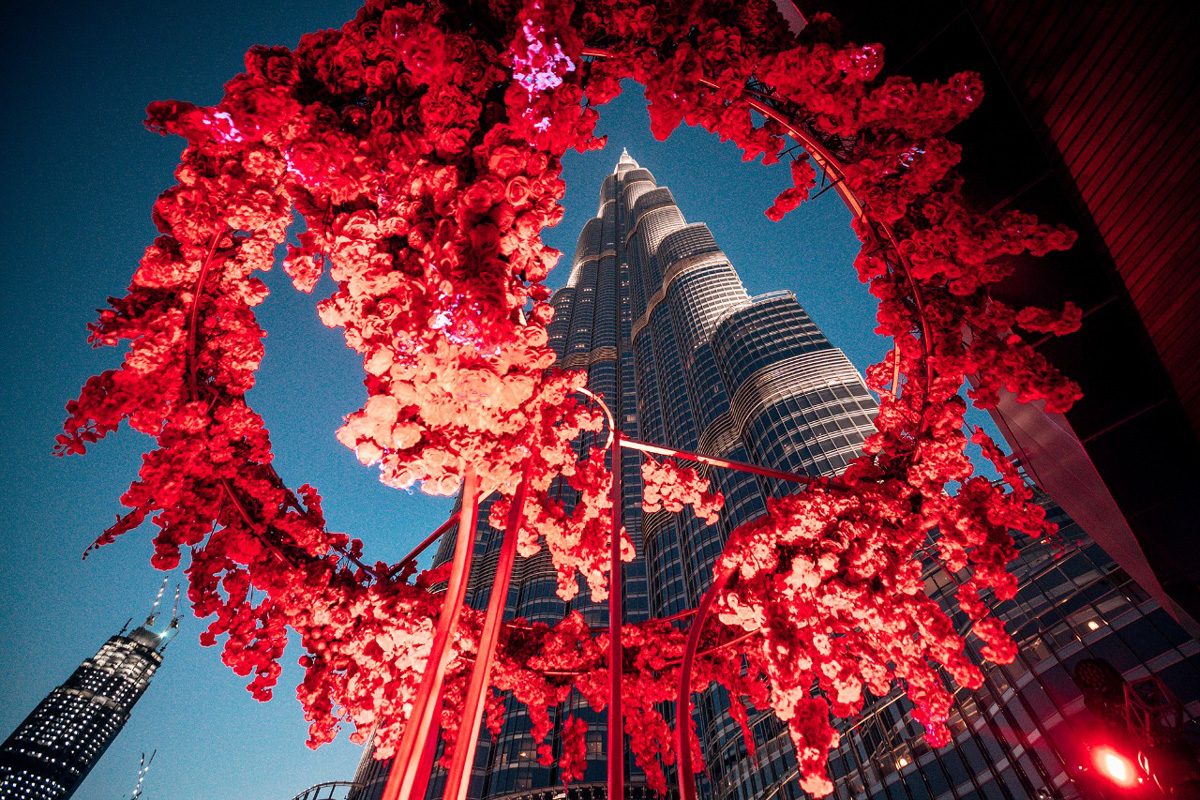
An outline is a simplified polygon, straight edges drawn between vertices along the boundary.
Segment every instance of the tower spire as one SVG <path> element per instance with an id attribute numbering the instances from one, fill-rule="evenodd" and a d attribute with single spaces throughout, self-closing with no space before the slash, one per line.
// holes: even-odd
<path id="1" fill-rule="evenodd" d="M 180 619 L 179 616 L 180 584 L 176 585 L 174 600 L 170 620 L 165 630 L 160 633 L 160 643 L 158 647 L 159 652 L 165 651 L 166 646 L 175 636 L 179 628 Z"/>
<path id="2" fill-rule="evenodd" d="M 141 755 L 139 768 L 134 789 L 130 796 L 129 800 L 139 800 L 142 794 L 145 777 L 153 761 L 157 751 L 155 749 L 147 761 L 144 752 Z"/>
<path id="3" fill-rule="evenodd" d="M 159 606 L 168 583 L 169 576 L 165 576 L 163 581 L 157 593 L 150 612 L 145 621 L 143 627 L 150 628 L 153 626 L 157 618 Z"/>

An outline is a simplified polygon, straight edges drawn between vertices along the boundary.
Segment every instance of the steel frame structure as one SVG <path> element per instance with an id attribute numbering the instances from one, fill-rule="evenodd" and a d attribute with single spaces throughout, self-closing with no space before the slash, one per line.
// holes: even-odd
<path id="1" fill-rule="evenodd" d="M 478 481 L 472 470 L 463 477 L 462 510 L 444 523 L 401 563 L 410 561 L 458 522 L 454 554 L 443 605 L 435 629 L 429 661 L 382 796 L 383 800 L 398 800 L 426 796 L 440 730 L 438 719 L 449 651 L 447 644 L 456 634 L 474 550 L 474 535 L 480 499 Z M 620 698 L 623 651 L 620 632 L 623 620 L 620 544 L 622 502 L 620 472 L 623 449 L 671 457 L 808 486 L 815 478 L 649 443 L 622 436 L 611 411 L 601 398 L 583 389 L 600 406 L 610 426 L 607 445 L 613 467 L 613 505 L 610 562 L 609 620 L 610 624 L 608 730 L 608 784 L 610 797 L 624 796 L 624 735 Z M 464 720 L 447 774 L 441 800 L 466 800 L 484 709 L 484 700 L 495 655 L 516 554 L 517 533 L 528 492 L 530 463 L 527 459 L 507 520 L 477 655 L 473 665 L 464 704 Z M 691 668 L 699 650 L 700 637 L 713 603 L 734 572 L 730 569 L 718 576 L 695 611 L 681 665 L 676 709 L 687 709 L 691 692 Z M 695 784 L 687 738 L 690 733 L 690 714 L 678 713 L 675 730 L 680 798 L 695 800 Z"/>

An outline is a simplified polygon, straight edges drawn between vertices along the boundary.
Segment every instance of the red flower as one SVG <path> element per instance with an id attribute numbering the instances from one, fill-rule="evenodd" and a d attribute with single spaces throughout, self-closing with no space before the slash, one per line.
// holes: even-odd
<path id="1" fill-rule="evenodd" d="M 509 144 L 502 144 L 492 149 L 487 162 L 489 170 L 502 179 L 507 180 L 516 176 L 524 171 L 527 157 L 517 146 Z"/>
<path id="2" fill-rule="evenodd" d="M 525 204 L 530 195 L 530 183 L 527 177 L 523 175 L 518 175 L 511 178 L 508 182 L 505 188 L 505 200 L 514 207 L 519 207 Z"/>

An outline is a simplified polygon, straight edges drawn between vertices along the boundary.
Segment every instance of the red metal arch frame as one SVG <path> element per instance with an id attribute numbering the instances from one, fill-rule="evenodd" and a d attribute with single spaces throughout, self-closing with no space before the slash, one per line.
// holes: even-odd
<path id="1" fill-rule="evenodd" d="M 214 511 L 209 508 L 210 497 L 194 492 L 197 508 L 220 519 L 235 520 L 236 536 L 254 536 L 266 551 L 263 570 L 296 569 L 319 563 L 326 569 L 336 559 L 338 570 L 354 564 L 354 581 L 404 579 L 418 554 L 457 524 L 456 547 L 445 596 L 440 604 L 427 597 L 422 608 L 436 609 L 437 620 L 427 668 L 417 691 L 385 795 L 390 798 L 425 795 L 435 754 L 444 680 L 453 652 L 469 578 L 480 496 L 480 465 L 462 465 L 462 509 L 394 567 L 370 566 L 359 558 L 360 545 L 339 536 L 327 544 L 337 555 L 331 559 L 326 549 L 315 559 L 299 541 L 289 541 L 288 526 L 278 523 L 295 514 L 306 517 L 305 526 L 317 527 L 319 497 L 310 502 L 305 489 L 300 490 L 304 503 L 288 491 L 265 458 L 253 464 L 255 483 L 242 483 L 228 471 L 215 473 L 211 482 L 196 481 L 201 488 L 215 488 L 221 505 Z M 713 88 L 739 98 L 739 111 L 751 110 L 772 121 L 770 139 L 777 142 L 776 134 L 785 131 L 798 143 L 788 153 L 802 147 L 821 169 L 828 183 L 820 191 L 835 188 L 852 213 L 867 256 L 876 258 L 895 283 L 898 305 L 889 309 L 903 316 L 902 332 L 887 324 L 896 334 L 890 363 L 873 368 L 872 386 L 880 385 L 891 371 L 891 388 L 878 390 L 896 396 L 900 395 L 901 344 L 912 358 L 923 356 L 923 363 L 904 378 L 905 394 L 913 390 L 904 413 L 920 417 L 922 431 L 933 407 L 928 399 L 933 388 L 935 344 L 930 329 L 954 336 L 954 329 L 937 329 L 913 273 L 900 250 L 894 230 L 874 219 L 868 208 L 847 186 L 843 164 L 852 165 L 858 156 L 844 145 L 866 140 L 822 140 L 804 119 L 804 112 L 771 95 L 771 90 L 751 81 L 723 86 L 702 78 L 696 82 L 694 96 Z M 168 295 L 182 310 L 184 339 L 173 353 L 182 363 L 184 385 L 176 389 L 181 400 L 213 407 L 219 402 L 244 410 L 245 399 L 224 383 L 202 381 L 201 356 L 208 352 L 204 333 L 206 281 L 214 281 L 251 235 L 237 230 L 227 214 L 198 228 L 185 228 L 170 241 L 189 246 L 201 259 L 199 274 L 191 278 L 192 261 Z M 840 481 L 799 476 L 626 438 L 620 429 L 619 420 L 609 413 L 613 508 L 611 538 L 609 609 L 610 626 L 609 673 L 609 796 L 617 800 L 624 795 L 624 740 L 621 707 L 622 661 L 622 607 L 620 543 L 623 503 L 621 486 L 623 450 L 631 449 L 808 485 L 817 480 L 822 487 L 844 486 Z M 501 561 L 484 621 L 484 631 L 471 673 L 464 714 L 468 730 L 449 757 L 453 762 L 445 787 L 444 797 L 464 798 L 482 718 L 482 709 L 502 627 L 504 606 L 515 557 L 515 543 L 529 487 L 530 465 L 526 463 L 510 510 L 501 547 Z M 689 744 L 691 672 L 708 615 L 722 591 L 727 591 L 732 575 L 719 573 L 696 609 L 681 663 L 675 736 L 679 744 L 678 780 L 681 797 L 692 800 L 695 794 Z M 81 396 L 78 413 L 70 408 L 65 434 L 58 437 L 60 452 L 83 452 L 85 445 L 107 434 L 113 419 L 129 417 L 138 409 L 137 398 L 110 407 L 99 402 L 104 384 L 89 382 Z M 152 106 L 152 128 L 183 135 L 206 156 L 212 142 L 229 143 L 197 128 L 214 125 L 217 118 L 229 120 L 229 114 L 177 102 Z M 98 545 L 139 524 L 157 505 L 151 497 L 105 532 Z M 262 523 L 256 522 L 253 505 L 256 484 L 262 480 L 283 494 L 271 494 L 275 505 Z M 97 329 L 114 341 L 150 336 L 146 329 L 127 330 L 100 325 Z M 588 59 L 608 58 L 621 62 L 620 53 L 597 48 L 576 49 L 578 39 L 572 39 L 568 48 Z M 262 206 L 265 224 L 284 224 L 284 217 Z M 174 544 L 175 529 L 163 524 L 163 544 Z M 237 363 L 238 375 L 251 371 L 258 362 Z M 210 420 L 209 431 L 228 437 L 229 431 Z M 142 393 L 157 387 L 153 381 L 135 384 Z M 748 638 L 742 635 L 717 646 L 727 647 Z M 629 63 L 616 71 L 626 75 L 636 72 Z M 324 259 L 326 255 L 306 250 L 303 257 Z M 305 177 L 302 188 L 319 183 L 316 178 Z M 230 102 L 245 100 L 239 92 L 231 92 Z M 86 415 L 102 410 L 99 424 Z M 343 325 L 350 334 L 358 316 Z M 252 257 L 246 267 L 265 268 Z M 293 84 L 283 79 L 271 80 L 280 86 Z M 182 257 L 170 261 L 175 268 L 182 265 Z M 928 298 L 937 301 L 937 292 L 930 288 Z M 248 322 L 242 332 L 258 330 Z M 871 263 L 871 274 L 879 274 L 876 263 Z M 303 613 L 303 600 L 292 605 Z M 616 397 L 621 397 L 619 369 Z M 889 461 L 888 470 L 904 466 Z M 567 72 L 577 68 L 567 59 Z M 568 105 L 574 106 L 577 96 L 572 94 Z M 420 330 L 420 320 L 409 327 Z M 160 439 L 160 450 L 170 452 Z M 544 10 L 538 1 L 530 7 Z M 237 309 L 253 305 L 244 301 Z"/>
<path id="2" fill-rule="evenodd" d="M 472 511 L 459 517 L 459 532 L 446 603 L 436 629 L 431 664 L 416 701 L 382 799 L 425 797 L 438 737 L 436 719 L 445 672 L 446 640 L 454 635 L 458 614 L 448 607 L 461 608 L 470 562 L 479 497 L 473 473 L 464 482 L 462 505 Z M 585 392 L 600 404 L 609 423 L 613 479 L 613 506 L 609 611 L 610 627 L 608 729 L 608 797 L 624 797 L 624 736 L 620 702 L 623 650 L 621 644 L 622 604 L 620 546 L 621 512 L 620 455 L 622 448 L 808 485 L 816 479 L 623 437 L 615 417 L 602 400 L 590 392 Z M 495 580 L 492 588 L 477 659 L 473 667 L 464 708 L 464 722 L 446 779 L 442 800 L 465 800 L 483 715 L 483 704 L 515 560 L 516 534 L 527 493 L 528 466 L 507 518 Z M 922 323 L 922 348 L 930 342 L 919 288 L 911 276 L 891 227 L 870 218 L 867 208 L 848 187 L 839 160 L 812 133 L 771 106 L 765 98 L 751 95 L 748 103 L 755 111 L 776 122 L 812 157 L 848 208 L 879 241 L 880 249 L 892 256 L 907 280 Z M 677 787 L 681 800 L 696 800 L 696 787 L 691 755 L 691 672 L 712 606 L 735 572 L 728 568 L 717 575 L 695 610 L 681 664 L 677 697 L 675 734 Z M 409 561 L 449 529 L 453 516 L 404 561 Z M 898 392 L 899 357 L 897 349 L 893 369 L 892 393 Z M 583 55 L 594 58 L 611 57 L 608 51 L 587 48 Z M 703 81 L 708 88 L 719 88 L 715 82 Z M 931 366 L 926 358 L 927 380 Z"/>
<path id="3" fill-rule="evenodd" d="M 464 482 L 455 553 L 444 607 L 437 623 L 430 665 L 417 695 L 383 795 L 383 800 L 408 800 L 426 796 L 440 728 L 437 723 L 448 655 L 447 642 L 454 636 L 469 574 L 479 499 L 475 474 L 468 472 Z M 616 417 L 602 400 L 590 391 L 582 390 L 602 407 L 610 428 L 607 446 L 611 451 L 613 505 L 610 562 L 609 620 L 608 787 L 608 798 L 624 797 L 624 728 L 620 702 L 623 650 L 621 642 L 622 608 L 620 532 L 622 526 L 621 453 L 624 449 L 685 460 L 717 468 L 730 469 L 807 486 L 820 479 L 623 437 Z M 484 702 L 515 559 L 517 532 L 528 489 L 528 462 L 506 521 L 495 581 L 492 587 L 477 658 L 473 666 L 464 707 L 464 720 L 446 777 L 442 800 L 466 800 L 482 719 Z M 772 105 L 769 96 L 746 89 L 744 96 L 752 110 L 777 123 L 814 160 L 849 210 L 876 241 L 877 251 L 884 253 L 890 266 L 900 271 L 910 289 L 920 325 L 927 386 L 932 381 L 931 340 L 925 319 L 923 299 L 891 227 L 872 218 L 867 207 L 848 186 L 839 159 L 816 135 Z M 681 800 L 696 800 L 696 785 L 690 745 L 691 728 L 690 699 L 692 692 L 691 671 L 699 652 L 700 640 L 715 601 L 735 574 L 731 568 L 717 574 L 694 612 L 680 668 L 676 705 L 675 743 L 677 788 Z M 456 517 L 451 517 L 400 563 L 408 563 L 449 529 Z M 894 348 L 892 394 L 899 394 L 899 347 Z M 613 58 L 611 51 L 586 47 L 584 57 Z M 719 84 L 703 79 L 704 86 L 718 90 Z"/>

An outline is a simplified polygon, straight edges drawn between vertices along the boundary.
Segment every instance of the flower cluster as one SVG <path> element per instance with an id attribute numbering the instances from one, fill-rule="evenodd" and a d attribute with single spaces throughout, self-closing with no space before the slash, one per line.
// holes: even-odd
<path id="1" fill-rule="evenodd" d="M 538 623 L 530 625 L 517 620 L 506 628 L 493 672 L 493 685 L 527 707 L 540 762 L 548 766 L 554 758 L 547 738 L 554 726 L 549 711 L 565 702 L 574 690 L 596 711 L 604 711 L 608 700 L 608 631 L 589 629 L 578 612 L 573 612 L 553 627 Z M 663 795 L 668 791 L 662 766 L 675 763 L 672 732 L 661 712 L 662 704 L 675 700 L 686 634 L 665 620 L 652 620 L 623 627 L 624 669 L 622 680 L 622 711 L 631 750 L 650 787 Z M 767 695 L 757 658 L 751 656 L 748 669 L 719 642 L 714 642 L 693 665 L 693 681 L 703 687 L 717 681 L 728 689 L 734 708 L 742 711 L 743 724 L 746 718 L 741 700 L 743 696 L 761 704 Z M 578 718 L 560 731 L 564 753 L 581 753 L 588 726 Z M 566 782 L 582 776 L 586 761 L 575 755 L 558 761 Z M 488 726 L 495 735 L 503 723 L 503 703 L 496 703 L 488 707 Z M 693 757 L 699 761 L 699 750 L 694 748 Z"/>
<path id="2" fill-rule="evenodd" d="M 662 510 L 674 513 L 680 512 L 689 504 L 696 516 L 709 524 L 715 524 L 719 518 L 720 511 L 724 503 L 724 496 L 721 492 L 709 493 L 710 482 L 694 469 L 679 467 L 674 461 L 657 462 L 647 456 L 641 468 L 643 486 L 643 510 L 649 513 Z"/>
<path id="3" fill-rule="evenodd" d="M 521 556 L 548 548 L 566 600 L 585 582 L 596 601 L 608 596 L 611 490 L 605 451 L 580 444 L 602 427 L 600 417 L 577 397 L 586 377 L 554 370 L 546 329 L 553 313 L 543 281 L 559 256 L 539 235 L 562 218 L 561 156 L 595 147 L 596 111 L 631 77 L 645 85 L 654 134 L 664 138 L 682 122 L 703 127 L 739 145 L 747 160 L 777 161 L 788 131 L 810 150 L 766 214 L 777 220 L 808 198 L 819 166 L 864 209 L 853 224 L 864 245 L 855 267 L 879 301 L 878 329 L 895 347 L 866 377 L 882 401 L 875 434 L 846 474 L 772 503 L 768 514 L 734 531 L 716 574 L 732 576 L 721 589 L 714 642 L 736 630 L 740 657 L 700 658 L 692 679 L 698 689 L 715 681 L 730 690 L 734 719 L 747 726 L 746 701 L 785 720 L 798 752 L 804 789 L 818 796 L 832 791 L 823 763 L 837 737 L 831 724 L 901 679 L 933 744 L 944 742 L 949 695 L 936 666 L 967 687 L 981 679 L 949 617 L 921 592 L 920 572 L 927 560 L 964 575 L 957 596 L 988 659 L 1010 661 L 1015 649 L 983 599 L 1012 597 L 1012 531 L 1044 535 L 1045 518 L 993 442 L 963 430 L 965 378 L 977 405 L 992 406 L 1003 391 L 1065 411 L 1080 395 L 1019 332 L 1062 335 L 1080 325 L 1080 310 L 1012 309 L 989 293 L 1021 257 L 1070 247 L 1075 235 L 1016 211 L 980 212 L 966 202 L 956 170 L 961 150 L 945 134 L 979 105 L 983 87 L 972 73 L 926 84 L 883 74 L 882 47 L 841 43 L 822 14 L 795 36 L 770 1 L 492 0 L 471 4 L 368 0 L 352 22 L 304 37 L 297 48 L 255 47 L 214 107 L 172 101 L 151 104 L 147 125 L 187 140 L 175 179 L 152 209 L 160 235 L 146 250 L 125 297 L 114 299 L 90 330 L 94 345 L 129 345 L 122 365 L 89 379 L 69 411 L 58 452 L 79 453 L 126 421 L 157 443 L 121 502 L 131 510 L 100 537 L 98 545 L 151 519 L 157 527 L 153 564 L 169 570 L 189 551 L 189 594 L 197 615 L 214 617 L 204 641 L 224 640 L 224 659 L 261 699 L 270 696 L 290 628 L 300 636 L 306 677 L 298 690 L 316 744 L 331 739 L 342 720 L 378 733 L 379 756 L 395 747 L 428 658 L 440 597 L 429 590 L 440 576 L 364 561 L 361 542 L 327 530 L 316 490 L 290 491 L 275 470 L 268 431 L 245 399 L 263 354 L 263 333 L 254 316 L 277 247 L 287 246 L 282 266 L 300 292 L 328 288 L 318 313 L 363 359 L 365 398 L 336 436 L 389 485 L 449 495 L 469 465 L 495 493 L 492 522 L 501 525 L 526 464 L 531 483 L 518 541 Z M 547 710 L 577 691 L 597 710 L 605 706 L 607 635 L 570 616 L 557 626 L 508 624 L 488 699 L 488 726 L 497 731 L 505 692 L 528 707 L 539 742 L 550 732 Z M 666 790 L 661 765 L 675 761 L 660 706 L 673 697 L 682 635 L 661 620 L 627 630 L 625 711 L 635 754 L 655 789 Z M 646 510 L 692 508 L 710 522 L 721 504 L 694 470 L 646 462 Z M 444 739 L 452 749 L 480 617 L 464 609 L 443 701 Z M 565 726 L 560 765 L 567 778 L 581 774 L 586 724 L 572 717 Z M 1004 486 L 974 476 L 965 449 L 974 442 L 998 465 Z M 288 241 L 294 215 L 304 229 Z"/>
<path id="4" fill-rule="evenodd" d="M 557 594 L 564 601 L 571 601 L 578 594 L 580 577 L 584 577 L 594 603 L 608 599 L 607 577 L 610 566 L 611 538 L 611 475 L 607 468 L 607 451 L 592 447 L 588 456 L 579 462 L 561 467 L 567 486 L 574 490 L 576 500 L 571 511 L 549 491 L 553 476 L 544 470 L 532 484 L 532 494 L 524 505 L 517 552 L 524 557 L 531 557 L 540 550 L 543 542 L 548 549 L 558 577 Z M 502 528 L 510 508 L 510 498 L 500 498 L 492 506 L 489 519 L 494 528 Z M 631 562 L 635 556 L 634 544 L 623 527 L 619 533 L 622 561 Z"/>

